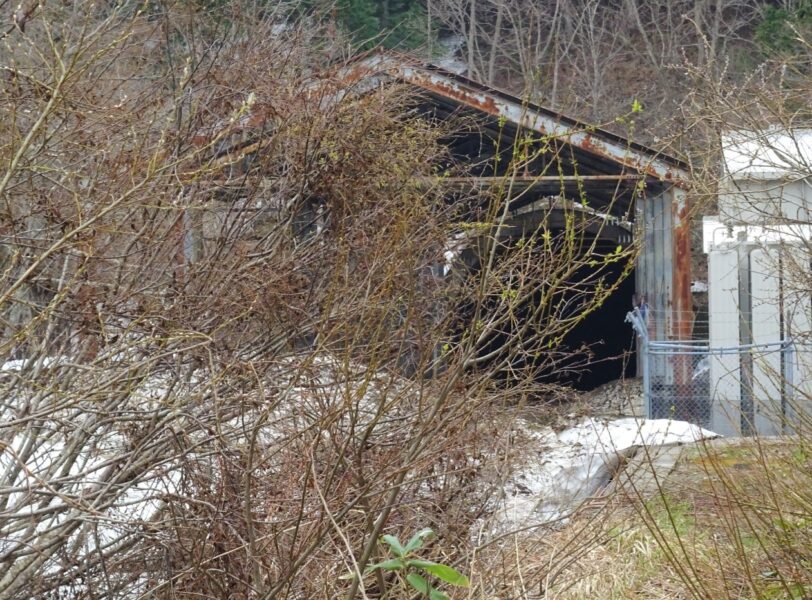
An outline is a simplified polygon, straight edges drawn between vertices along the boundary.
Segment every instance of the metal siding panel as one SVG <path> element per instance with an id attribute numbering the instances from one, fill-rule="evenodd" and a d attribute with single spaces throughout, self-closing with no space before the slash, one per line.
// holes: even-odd
<path id="1" fill-rule="evenodd" d="M 780 311 L 780 281 L 778 263 L 778 253 L 773 249 L 754 248 L 750 253 L 751 311 L 752 344 L 765 344 L 778 342 L 782 338 Z M 783 420 L 781 384 L 782 372 L 781 352 L 772 347 L 769 351 L 753 352 L 753 391 L 755 432 L 761 435 L 777 435 L 781 433 Z"/>
<path id="2" fill-rule="evenodd" d="M 805 423 L 809 428 L 809 420 L 812 416 L 812 350 L 810 332 L 812 332 L 812 292 L 807 288 L 808 274 L 804 269 L 810 260 L 808 248 L 803 247 L 790 249 L 785 249 L 789 259 L 784 261 L 788 264 L 784 271 L 784 280 L 786 314 L 785 318 L 786 328 L 785 337 L 798 341 L 791 358 L 792 374 L 789 389 L 791 398 L 788 402 L 787 418 L 790 423 Z"/>
<path id="3" fill-rule="evenodd" d="M 719 213 L 723 222 L 734 225 L 747 225 L 772 224 L 779 222 L 809 222 L 812 209 L 809 196 L 810 184 L 809 179 L 800 179 L 793 181 L 750 179 L 728 179 L 721 184 L 718 199 Z"/>
<path id="4" fill-rule="evenodd" d="M 665 326 L 665 319 L 667 314 L 666 297 L 666 281 L 667 277 L 666 252 L 666 215 L 671 211 L 665 209 L 668 204 L 665 194 L 657 196 L 654 205 L 654 244 L 655 252 L 653 257 L 654 293 L 653 304 L 656 316 L 655 335 L 655 340 L 666 340 L 668 335 Z"/>
<path id="5" fill-rule="evenodd" d="M 646 296 L 647 290 L 648 256 L 648 242 L 647 237 L 648 227 L 646 223 L 648 199 L 644 197 L 638 199 L 635 214 L 635 231 L 639 250 L 635 272 L 635 290 L 638 302 Z M 643 362 L 645 358 L 643 354 L 643 347 L 639 336 L 637 336 L 637 374 L 642 373 L 644 368 Z"/>
<path id="6" fill-rule="evenodd" d="M 673 311 L 672 284 L 674 268 L 673 253 L 673 203 L 673 188 L 663 195 L 661 207 L 663 224 L 659 236 L 662 245 L 661 254 L 662 267 L 661 274 L 661 297 L 660 302 L 662 313 L 664 337 L 659 339 L 674 339 L 673 320 L 672 309 Z"/>
<path id="7" fill-rule="evenodd" d="M 738 289 L 738 253 L 734 250 L 712 250 L 709 255 L 709 342 L 711 348 L 739 346 Z M 710 358 L 711 429 L 723 435 L 740 436 L 740 413 L 739 406 L 741 390 L 738 354 L 712 354 Z"/>
<path id="8" fill-rule="evenodd" d="M 642 214 L 643 242 L 639 259 L 640 271 L 637 278 L 638 292 L 644 294 L 650 309 L 648 326 L 650 340 L 690 339 L 690 252 L 682 251 L 675 256 L 677 247 L 682 248 L 684 240 L 673 235 L 676 224 L 686 225 L 679 220 L 685 209 L 685 195 L 683 190 L 673 186 L 663 192 L 647 198 L 643 206 Z M 651 363 L 651 378 L 659 385 L 671 386 L 676 384 L 687 384 L 690 379 L 690 361 L 677 365 L 669 358 L 663 357 Z M 674 295 L 676 289 L 689 296 L 687 301 L 683 298 L 675 304 Z"/>
<path id="9" fill-rule="evenodd" d="M 655 205 L 657 201 L 656 196 L 649 199 L 646 205 L 645 219 L 646 233 L 645 237 L 644 250 L 646 254 L 646 274 L 645 289 L 646 301 L 649 306 L 649 323 L 648 323 L 650 339 L 656 339 L 656 330 L 654 327 L 656 317 L 653 313 L 654 306 L 656 302 L 656 282 L 655 277 L 656 241 L 655 228 L 656 224 L 655 215 L 656 214 Z"/>
<path id="10" fill-rule="evenodd" d="M 691 286 L 690 220 L 688 214 L 688 200 L 684 190 L 672 186 L 667 192 L 671 201 L 669 215 L 671 220 L 669 226 L 670 274 L 668 294 L 671 339 L 680 340 L 692 340 L 693 318 Z M 685 415 L 693 415 L 695 420 L 702 412 L 699 405 L 706 400 L 697 397 L 693 390 L 693 361 L 691 357 L 683 354 L 674 358 L 671 365 L 675 393 L 686 399 L 683 403 Z"/>
<path id="11" fill-rule="evenodd" d="M 676 339 L 684 340 L 691 339 L 693 331 L 693 304 L 691 290 L 691 220 L 689 214 L 689 205 L 686 192 L 673 186 L 670 191 L 672 198 L 672 253 L 673 267 L 670 298 L 675 321 L 673 333 Z"/>
<path id="12" fill-rule="evenodd" d="M 673 194 L 671 190 L 663 194 L 660 208 L 662 215 L 662 227 L 657 238 L 661 241 L 661 252 L 660 256 L 661 266 L 660 298 L 658 303 L 661 307 L 661 320 L 662 334 L 659 339 L 674 340 L 673 322 L 672 283 L 674 266 L 673 261 Z M 671 357 L 670 360 L 664 361 L 664 381 L 667 386 L 676 386 L 675 370 L 677 357 Z M 677 389 L 672 387 L 672 394 L 678 394 Z"/>
<path id="13" fill-rule="evenodd" d="M 651 258 L 650 286 L 649 290 L 651 311 L 650 335 L 652 340 L 665 340 L 664 318 L 665 314 L 663 282 L 664 282 L 664 256 L 663 231 L 665 224 L 663 206 L 665 202 L 664 194 L 660 194 L 653 199 L 651 207 L 652 213 L 651 217 L 652 223 L 650 246 L 653 250 Z M 668 361 L 667 357 L 660 357 L 650 365 L 650 377 L 655 384 L 661 387 L 668 384 L 670 369 L 667 368 Z"/>

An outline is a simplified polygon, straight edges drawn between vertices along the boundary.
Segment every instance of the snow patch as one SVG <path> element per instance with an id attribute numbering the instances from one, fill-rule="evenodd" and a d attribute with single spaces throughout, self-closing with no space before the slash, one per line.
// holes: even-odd
<path id="1" fill-rule="evenodd" d="M 607 421 L 588 418 L 573 427 L 558 433 L 551 429 L 535 430 L 524 424 L 520 430 L 525 443 L 531 448 L 526 462 L 507 483 L 501 507 L 494 513 L 492 531 L 500 533 L 537 524 L 566 519 L 583 500 L 593 495 L 610 481 L 624 455 L 629 455 L 632 449 L 642 446 L 654 446 L 691 443 L 720 436 L 715 433 L 686 422 L 663 419 L 653 420 L 626 418 Z"/>
<path id="2" fill-rule="evenodd" d="M 20 372 L 31 369 L 37 366 L 41 368 L 47 368 L 59 366 L 67 363 L 67 357 L 58 356 L 56 357 L 48 357 L 44 357 L 29 359 L 17 359 L 8 361 L 4 363 L 0 364 L 0 372 Z"/>

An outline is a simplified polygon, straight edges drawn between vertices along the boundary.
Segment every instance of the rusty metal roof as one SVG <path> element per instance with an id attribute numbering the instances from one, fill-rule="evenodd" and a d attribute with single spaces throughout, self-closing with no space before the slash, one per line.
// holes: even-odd
<path id="1" fill-rule="evenodd" d="M 382 50 L 378 50 L 361 55 L 335 72 L 336 82 L 343 84 L 352 83 L 355 90 L 372 88 L 385 81 L 396 81 L 414 86 L 432 95 L 443 97 L 461 105 L 510 122 L 519 127 L 529 129 L 560 140 L 592 155 L 664 182 L 669 182 L 682 187 L 689 186 L 689 166 L 681 160 L 613 133 L 527 101 L 509 93 L 443 69 L 410 56 Z"/>

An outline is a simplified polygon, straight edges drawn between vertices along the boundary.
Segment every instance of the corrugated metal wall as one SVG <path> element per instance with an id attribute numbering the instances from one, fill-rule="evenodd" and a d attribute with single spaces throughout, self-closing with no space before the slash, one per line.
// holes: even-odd
<path id="1" fill-rule="evenodd" d="M 639 203 L 637 224 L 639 238 L 642 242 L 636 275 L 636 284 L 638 299 L 645 299 L 649 339 L 657 341 L 690 339 L 693 322 L 690 291 L 691 256 L 690 251 L 690 235 L 686 195 L 684 190 L 676 186 L 669 186 L 649 195 Z M 672 362 L 658 362 L 650 374 L 660 385 L 675 386 L 687 385 L 690 376 L 690 363 Z"/>

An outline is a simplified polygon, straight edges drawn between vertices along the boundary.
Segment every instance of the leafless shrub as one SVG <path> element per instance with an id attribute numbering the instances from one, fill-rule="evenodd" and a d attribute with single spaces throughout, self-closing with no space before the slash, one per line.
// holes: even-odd
<path id="1" fill-rule="evenodd" d="M 240 4 L 207 14 L 192 5 L 42 5 L 24 28 L 3 38 L 2 177 L 2 250 L 0 418 L 0 597 L 327 597 L 383 594 L 390 584 L 384 577 L 337 580 L 346 573 L 360 574 L 377 555 L 380 534 L 432 526 L 443 542 L 427 551 L 451 562 L 466 560 L 472 525 L 486 513 L 497 481 L 500 410 L 528 398 L 539 370 L 555 367 L 559 340 L 614 288 L 600 269 L 631 258 L 629 249 L 604 255 L 588 242 L 578 218 L 563 235 L 543 231 L 512 248 L 500 241 L 506 199 L 497 197 L 488 207 L 489 230 L 482 232 L 484 266 L 454 287 L 431 275 L 455 226 L 433 168 L 444 154 L 437 140 L 443 131 L 411 114 L 408 95 L 396 86 L 357 95 L 346 81 L 334 81 L 321 51 L 307 49 L 315 35 L 277 14 L 259 14 Z M 461 294 L 470 299 L 473 319 L 459 326 L 448 309 Z M 571 276 L 586 264 L 595 270 L 591 279 L 574 290 Z M 496 384 L 493 374 L 511 371 L 509 391 Z M 517 308 L 541 297 L 522 319 Z"/>

